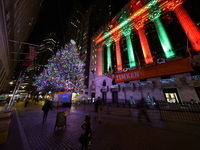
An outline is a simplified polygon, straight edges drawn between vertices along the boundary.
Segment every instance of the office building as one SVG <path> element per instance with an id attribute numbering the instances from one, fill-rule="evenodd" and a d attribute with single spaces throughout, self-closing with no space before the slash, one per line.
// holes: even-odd
<path id="1" fill-rule="evenodd" d="M 14 0 L 1 0 L 0 3 L 0 41 L 1 45 L 0 52 L 1 53 L 0 58 L 0 88 L 3 93 L 7 93 L 9 89 L 9 81 L 11 81 L 13 73 L 17 65 L 20 60 L 20 56 L 25 46 L 22 42 L 27 42 L 28 39 L 32 31 L 37 19 L 38 15 L 40 11 L 40 7 L 42 3 L 43 0 L 28 0 L 24 1 L 18 0 L 12 1 Z"/>

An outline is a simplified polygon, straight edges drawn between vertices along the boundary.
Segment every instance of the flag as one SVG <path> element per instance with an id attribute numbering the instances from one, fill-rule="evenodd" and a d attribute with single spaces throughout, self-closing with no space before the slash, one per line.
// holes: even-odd
<path id="1" fill-rule="evenodd" d="M 186 46 L 186 51 L 189 55 L 189 57 L 188 57 L 190 62 L 191 62 L 193 58 L 192 51 L 191 47 L 190 47 L 188 39 L 187 40 L 187 46 L 186 44 L 187 48 Z"/>
<path id="2" fill-rule="evenodd" d="M 22 65 L 23 66 L 29 66 L 27 67 L 32 66 L 32 61 L 24 61 Z"/>
<path id="3" fill-rule="evenodd" d="M 38 52 L 36 51 L 36 47 L 29 46 L 29 52 L 28 59 L 32 60 L 37 56 Z"/>
<path id="4" fill-rule="evenodd" d="M 188 56 L 190 63 L 192 61 L 193 57 L 191 48 L 188 46 L 187 49 L 187 53 L 190 55 Z"/>

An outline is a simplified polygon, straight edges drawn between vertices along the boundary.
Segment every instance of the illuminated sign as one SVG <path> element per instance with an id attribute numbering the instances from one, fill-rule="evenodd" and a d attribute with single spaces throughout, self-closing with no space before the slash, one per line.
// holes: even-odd
<path id="1" fill-rule="evenodd" d="M 141 70 L 135 70 L 122 73 L 118 74 L 115 74 L 115 81 L 116 83 L 121 82 L 135 80 L 146 78 L 150 78 L 152 77 L 168 75 L 173 74 L 179 73 L 188 72 L 194 71 L 189 62 L 188 58 L 184 58 L 182 59 L 181 59 L 165 63 L 140 69 Z"/>

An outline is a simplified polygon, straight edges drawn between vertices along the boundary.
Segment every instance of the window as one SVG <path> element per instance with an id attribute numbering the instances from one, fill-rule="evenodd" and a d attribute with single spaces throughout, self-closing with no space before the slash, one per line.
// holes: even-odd
<path id="1" fill-rule="evenodd" d="M 178 101 L 177 94 L 175 93 L 165 93 L 165 94 L 167 101 L 167 102 L 172 103 L 177 103 Z"/>
<path id="2" fill-rule="evenodd" d="M 180 98 L 178 94 L 178 92 L 176 88 L 171 88 L 173 89 L 163 89 L 164 94 L 165 98 L 168 103 L 181 103 Z"/>

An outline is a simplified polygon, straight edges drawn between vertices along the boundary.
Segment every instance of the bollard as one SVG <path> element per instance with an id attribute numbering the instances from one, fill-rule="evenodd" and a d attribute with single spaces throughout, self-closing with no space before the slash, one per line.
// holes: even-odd
<path id="1" fill-rule="evenodd" d="M 130 101 L 129 103 L 129 116 L 131 116 L 130 110 L 131 106 Z"/>
<path id="2" fill-rule="evenodd" d="M 160 109 L 159 104 L 160 103 L 156 102 L 157 107 L 159 111 L 160 116 L 160 120 L 163 120 L 162 115 Z"/>
<path id="3" fill-rule="evenodd" d="M 108 103 L 108 107 L 107 111 L 108 109 L 107 114 L 111 113 L 109 111 L 109 109 L 110 103 L 109 105 Z"/>

